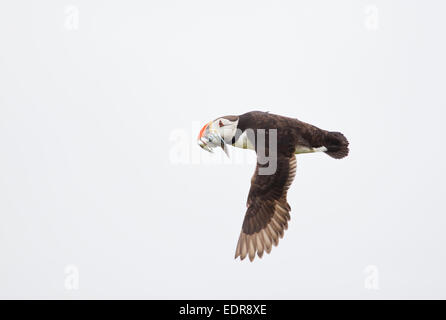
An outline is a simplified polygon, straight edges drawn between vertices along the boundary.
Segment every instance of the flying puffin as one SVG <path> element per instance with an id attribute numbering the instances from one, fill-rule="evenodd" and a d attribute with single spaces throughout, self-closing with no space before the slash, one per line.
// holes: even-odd
<path id="1" fill-rule="evenodd" d="M 296 174 L 296 159 L 295 154 L 318 152 L 323 152 L 333 158 L 338 159 L 346 157 L 349 152 L 349 142 L 342 133 L 323 130 L 309 124 L 296 119 L 259 111 L 253 111 L 237 116 L 224 116 L 208 123 L 200 130 L 198 137 L 198 144 L 207 151 L 212 152 L 213 148 L 221 147 L 228 156 L 227 145 L 247 149 L 255 150 L 257 154 L 257 165 L 252 179 L 247 201 L 247 208 L 235 253 L 235 258 L 240 257 L 241 261 L 249 255 L 250 262 L 254 260 L 256 254 L 261 258 L 264 252 L 270 253 L 273 245 L 277 246 L 288 226 L 291 208 L 287 201 L 287 192 Z M 265 162 L 265 156 L 271 156 L 273 147 L 275 154 L 275 171 L 268 174 L 260 174 L 269 164 Z M 272 132 L 275 132 L 275 140 L 271 140 Z M 262 133 L 264 138 L 260 139 Z"/>

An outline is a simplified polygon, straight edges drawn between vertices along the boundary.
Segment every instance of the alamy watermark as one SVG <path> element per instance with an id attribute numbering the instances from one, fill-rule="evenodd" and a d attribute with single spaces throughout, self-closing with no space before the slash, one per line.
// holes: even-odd
<path id="1" fill-rule="evenodd" d="M 364 268 L 365 279 L 364 280 L 364 285 L 365 289 L 370 290 L 379 290 L 380 286 L 379 285 L 379 271 L 377 266 L 375 265 L 369 265 Z"/>
<path id="2" fill-rule="evenodd" d="M 364 19 L 364 26 L 367 30 L 371 31 L 375 31 L 379 29 L 380 23 L 380 21 L 379 10 L 377 6 L 373 4 L 368 4 L 370 5 L 365 6 L 364 11 L 365 16 Z"/>
<path id="3" fill-rule="evenodd" d="M 215 165 L 229 164 L 234 165 L 254 164 L 259 163 L 258 175 L 271 175 L 275 173 L 277 169 L 278 145 L 277 129 L 258 129 L 256 130 L 248 129 L 243 132 L 239 130 L 226 135 L 227 139 L 219 136 L 214 136 L 203 137 L 203 141 L 197 140 L 195 133 L 199 131 L 199 127 L 198 122 L 193 122 L 190 130 L 178 129 L 171 131 L 169 138 L 170 145 L 169 152 L 169 160 L 172 165 L 192 165 L 196 164 Z M 228 144 L 237 147 L 232 150 L 224 151 Z M 248 149 L 239 152 L 234 149 Z M 236 141 L 234 145 L 232 139 L 234 136 Z M 225 135 L 223 130 L 223 137 Z"/>
<path id="4" fill-rule="evenodd" d="M 77 266 L 75 265 L 70 264 L 70 265 L 65 266 L 64 270 L 65 276 L 64 281 L 64 285 L 65 289 L 69 291 L 78 290 L 79 288 L 79 270 Z"/>
<path id="5" fill-rule="evenodd" d="M 65 29 L 69 30 L 70 31 L 75 31 L 79 29 L 79 9 L 77 6 L 73 5 L 69 5 L 65 7 L 64 11 L 65 15 L 64 24 Z"/>

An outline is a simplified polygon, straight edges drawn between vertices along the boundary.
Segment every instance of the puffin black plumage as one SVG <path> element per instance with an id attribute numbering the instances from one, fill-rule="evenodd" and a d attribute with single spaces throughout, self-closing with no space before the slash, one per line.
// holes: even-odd
<path id="1" fill-rule="evenodd" d="M 296 174 L 296 153 L 324 152 L 332 158 L 339 159 L 346 157 L 349 153 L 348 142 L 342 133 L 323 130 L 304 122 L 291 118 L 259 111 L 252 111 L 239 116 L 224 116 L 210 122 L 203 127 L 198 137 L 199 145 L 210 152 L 212 147 L 220 146 L 227 152 L 226 145 L 230 144 L 236 147 L 255 150 L 258 157 L 257 165 L 252 179 L 247 202 L 247 209 L 236 249 L 235 258 L 239 257 L 242 261 L 247 255 L 252 262 L 256 254 L 261 258 L 264 252 L 270 253 L 273 244 L 277 246 L 279 239 L 283 237 L 284 233 L 288 226 L 291 208 L 287 201 L 287 192 Z M 260 174 L 267 165 L 261 158 L 260 154 L 270 154 L 269 133 L 272 129 L 276 135 L 276 166 L 273 174 Z M 260 133 L 264 134 L 265 138 L 261 143 L 258 139 Z"/>

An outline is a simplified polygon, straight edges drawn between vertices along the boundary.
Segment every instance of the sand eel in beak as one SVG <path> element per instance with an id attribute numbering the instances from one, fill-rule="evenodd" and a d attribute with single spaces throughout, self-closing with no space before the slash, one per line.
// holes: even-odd
<path id="1" fill-rule="evenodd" d="M 217 130 L 212 122 L 207 123 L 200 131 L 198 138 L 198 143 L 201 148 L 209 152 L 213 153 L 213 149 L 217 147 L 221 147 L 225 154 L 229 157 L 229 153 L 228 148 L 225 141 L 222 136 L 220 130 Z"/>

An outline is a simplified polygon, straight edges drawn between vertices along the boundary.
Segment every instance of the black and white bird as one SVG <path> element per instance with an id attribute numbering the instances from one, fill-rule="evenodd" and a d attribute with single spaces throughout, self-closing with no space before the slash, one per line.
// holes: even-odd
<path id="1" fill-rule="evenodd" d="M 291 208 L 287 201 L 287 192 L 296 174 L 296 159 L 295 154 L 318 152 L 323 152 L 333 158 L 338 159 L 346 157 L 349 152 L 349 143 L 342 133 L 323 130 L 312 125 L 292 118 L 271 114 L 267 112 L 253 111 L 239 116 L 224 116 L 208 123 L 201 129 L 198 138 L 198 144 L 204 149 L 211 152 L 214 147 L 221 147 L 228 154 L 227 145 L 231 145 L 236 147 L 255 150 L 257 154 L 257 165 L 252 179 L 247 201 L 247 208 L 235 254 L 235 258 L 240 257 L 241 261 L 248 256 L 250 260 L 254 260 L 256 254 L 261 258 L 265 252 L 270 253 L 273 245 L 277 246 L 288 226 Z M 259 172 L 267 166 L 264 159 L 260 159 L 260 154 L 270 155 L 272 147 L 269 137 L 270 130 L 274 130 L 276 137 L 275 145 L 276 161 L 275 171 L 271 174 L 262 174 Z M 262 132 L 265 137 L 261 143 L 259 137 Z"/>

